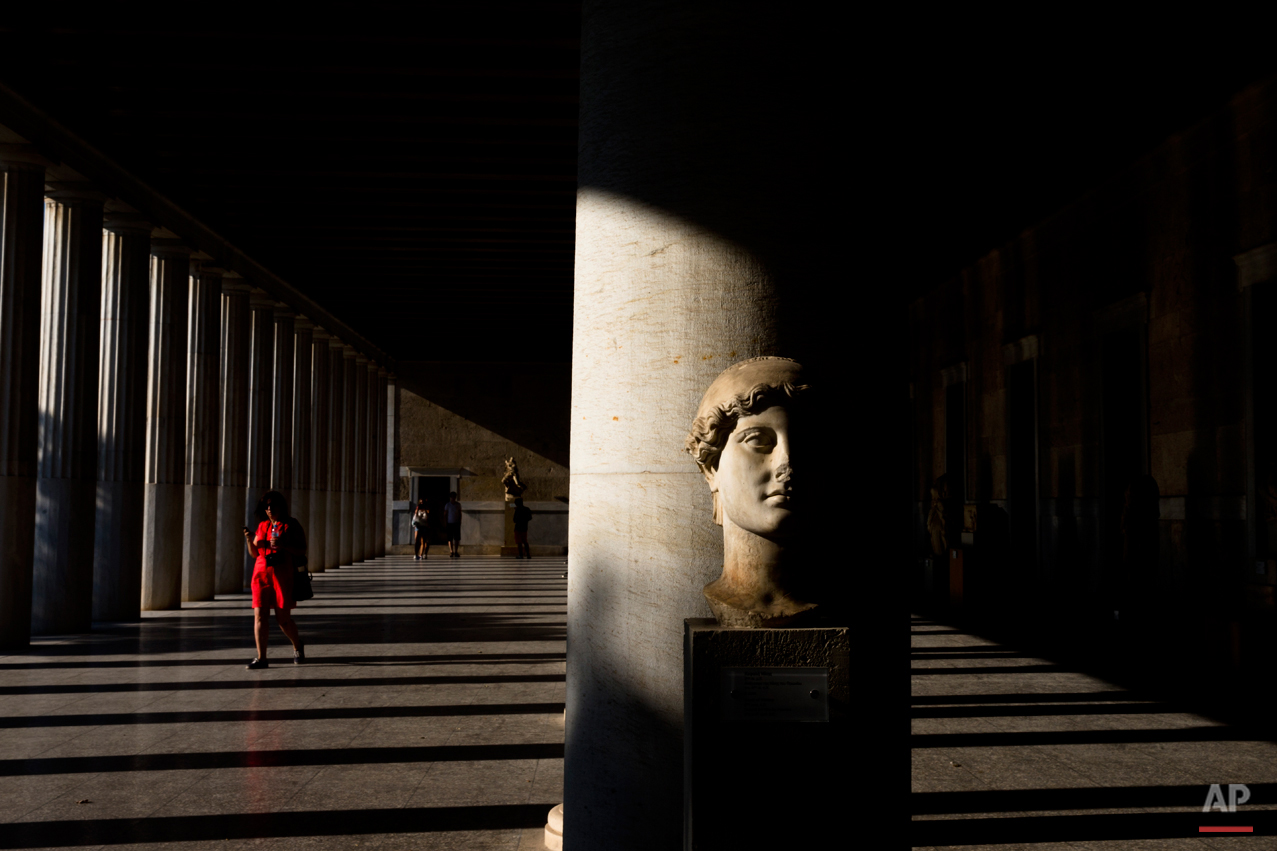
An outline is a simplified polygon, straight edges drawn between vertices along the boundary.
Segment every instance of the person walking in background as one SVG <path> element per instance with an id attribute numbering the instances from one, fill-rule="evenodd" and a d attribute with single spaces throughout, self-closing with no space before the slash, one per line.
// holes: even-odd
<path id="1" fill-rule="evenodd" d="M 526 558 L 530 559 L 530 549 L 527 534 L 528 524 L 532 517 L 532 511 L 524 506 L 522 498 L 515 498 L 513 502 L 514 506 L 513 518 L 514 534 L 517 550 L 516 558 L 524 558 L 526 552 Z"/>
<path id="2" fill-rule="evenodd" d="M 449 501 L 445 506 L 445 517 L 448 533 L 448 541 L 450 552 L 449 558 L 459 558 L 459 547 L 461 516 L 461 507 L 457 499 L 457 491 L 449 492 Z"/>
<path id="3" fill-rule="evenodd" d="M 429 510 L 427 501 L 419 498 L 412 520 L 412 525 L 415 551 L 414 560 L 425 560 L 428 554 L 429 544 Z"/>
<path id="4" fill-rule="evenodd" d="M 260 520 L 255 535 L 250 536 L 250 528 L 244 527 L 243 532 L 249 553 L 256 559 L 251 582 L 255 642 L 258 656 L 245 667 L 252 670 L 267 668 L 268 621 L 270 608 L 275 609 L 277 623 L 294 648 L 294 665 L 304 662 L 304 644 L 290 612 L 296 605 L 293 593 L 294 558 L 306 554 L 305 534 L 299 522 L 289 515 L 286 499 L 280 491 L 268 491 L 259 502 L 254 515 Z"/>

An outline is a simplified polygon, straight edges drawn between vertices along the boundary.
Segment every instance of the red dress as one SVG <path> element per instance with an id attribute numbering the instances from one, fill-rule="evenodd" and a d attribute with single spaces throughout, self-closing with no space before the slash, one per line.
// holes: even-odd
<path id="1" fill-rule="evenodd" d="M 253 608 L 271 607 L 281 610 L 287 610 L 297 607 L 293 597 L 293 558 L 291 554 L 281 553 L 283 565 L 277 568 L 267 565 L 266 553 L 270 552 L 269 543 L 271 522 L 262 520 L 258 527 L 255 539 L 263 542 L 263 546 L 259 546 L 251 583 Z M 281 544 L 288 545 L 289 524 L 285 522 L 278 522 Z"/>

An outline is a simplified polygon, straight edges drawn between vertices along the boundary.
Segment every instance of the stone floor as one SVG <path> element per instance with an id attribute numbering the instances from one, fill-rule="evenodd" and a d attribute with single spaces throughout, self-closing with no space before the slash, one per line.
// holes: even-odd
<path id="1" fill-rule="evenodd" d="M 1001 643 L 916 614 L 912 621 L 912 844 L 915 848 L 1008 849 L 1134 849 L 1277 849 L 1277 736 L 1272 725 L 1232 723 L 1197 711 L 1207 695 L 1123 686 L 1089 672 L 1086 666 L 1037 657 L 1010 643 Z M 1229 796 L 1229 784 L 1245 784 L 1251 797 L 1239 790 L 1236 812 L 1203 812 L 1212 784 L 1220 784 L 1221 797 Z M 1251 834 L 1202 832 L 1201 827 L 1251 827 Z"/>
<path id="2" fill-rule="evenodd" d="M 294 667 L 286 639 L 273 627 L 270 669 L 245 670 L 254 654 L 248 595 L 229 595 L 171 612 L 147 613 L 140 623 L 100 625 L 93 634 L 36 639 L 28 652 L 0 656 L 0 848 L 220 849 L 540 849 L 547 812 L 562 799 L 566 594 L 565 559 L 435 558 L 423 562 L 392 556 L 315 575 L 315 597 L 296 610 L 309 661 Z"/>

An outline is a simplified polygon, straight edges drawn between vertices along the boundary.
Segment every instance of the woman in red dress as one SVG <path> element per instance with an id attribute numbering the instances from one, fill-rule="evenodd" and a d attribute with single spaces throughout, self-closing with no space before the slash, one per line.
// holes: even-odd
<path id="1" fill-rule="evenodd" d="M 249 554 L 256 558 L 251 584 L 254 614 L 254 631 L 257 656 L 246 668 L 255 670 L 267 668 L 268 620 L 269 609 L 275 609 L 277 623 L 294 648 L 294 664 L 305 661 L 304 646 L 290 611 L 296 604 L 293 597 L 294 556 L 304 555 L 306 550 L 305 536 L 300 524 L 289 515 L 285 497 L 279 491 L 270 491 L 263 496 L 254 513 L 260 521 L 255 535 L 251 536 L 248 526 L 243 531 Z"/>

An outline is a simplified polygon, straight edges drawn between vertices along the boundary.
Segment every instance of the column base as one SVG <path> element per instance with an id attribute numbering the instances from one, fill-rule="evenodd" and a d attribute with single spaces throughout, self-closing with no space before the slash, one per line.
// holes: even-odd
<path id="1" fill-rule="evenodd" d="M 94 531 L 88 520 L 95 516 L 96 482 L 65 478 L 40 478 L 36 488 L 36 517 L 32 585 L 32 614 L 31 629 L 33 635 L 60 635 L 89 632 L 91 628 L 92 608 Z"/>
<path id="2" fill-rule="evenodd" d="M 32 565 L 34 534 L 36 478 L 21 476 L 0 476 L 0 517 L 5 518 L 0 524 L 0 651 L 28 648 L 31 631 Z"/>
<path id="3" fill-rule="evenodd" d="M 563 804 L 558 804 L 549 812 L 545 832 L 545 846 L 548 851 L 563 851 Z"/>
<path id="4" fill-rule="evenodd" d="M 147 483 L 145 487 L 141 610 L 146 611 L 181 609 L 182 541 L 185 494 L 185 484 Z"/>
<path id="5" fill-rule="evenodd" d="M 183 532 L 182 591 L 181 601 L 186 602 L 211 600 L 215 592 L 216 570 L 217 526 L 218 514 L 217 510 L 218 488 L 213 485 L 188 485 L 185 489 Z"/>
<path id="6" fill-rule="evenodd" d="M 137 620 L 140 615 L 142 540 L 144 524 L 144 486 L 142 482 L 98 481 L 97 486 L 97 509 L 95 519 L 94 572 L 92 612 L 93 620 L 113 622 Z"/>

